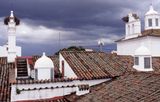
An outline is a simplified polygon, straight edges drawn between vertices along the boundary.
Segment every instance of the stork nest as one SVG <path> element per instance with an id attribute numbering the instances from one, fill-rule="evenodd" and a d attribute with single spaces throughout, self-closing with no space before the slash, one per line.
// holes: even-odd
<path id="1" fill-rule="evenodd" d="M 125 22 L 128 22 L 129 21 L 129 17 L 127 16 L 126 16 L 121 19 Z M 132 14 L 135 19 L 139 19 L 138 15 L 136 14 Z"/>
<path id="2" fill-rule="evenodd" d="M 8 25 L 8 23 L 11 18 L 8 16 L 9 17 L 5 17 L 4 22 L 5 25 Z M 17 26 L 18 25 L 20 24 L 20 20 L 16 17 L 14 17 L 14 22 L 15 20 Z"/>

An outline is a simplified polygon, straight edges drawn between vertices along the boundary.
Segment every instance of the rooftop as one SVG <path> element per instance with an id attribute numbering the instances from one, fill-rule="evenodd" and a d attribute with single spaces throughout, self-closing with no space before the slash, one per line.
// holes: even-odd
<path id="1" fill-rule="evenodd" d="M 96 52 L 90 51 L 92 52 L 80 51 L 76 52 L 74 51 L 65 51 L 61 52 L 62 55 L 71 67 L 72 69 L 78 77 L 78 78 L 89 79 L 96 79 L 110 77 L 114 77 L 122 75 L 126 70 L 126 66 L 130 66 L 132 62 L 130 62 L 132 58 L 131 56 L 120 56 L 112 54 L 100 52 Z"/>
<path id="2" fill-rule="evenodd" d="M 131 73 L 126 73 L 126 74 L 120 77 L 116 78 L 110 82 L 105 82 L 95 86 L 91 87 L 91 91 L 89 94 L 78 97 L 73 95 L 71 96 L 67 96 L 70 101 L 75 102 L 104 102 L 104 100 L 110 102 L 158 102 L 160 95 L 160 88 L 159 90 L 160 84 L 160 75 L 158 74 L 149 73 L 141 72 L 129 72 Z"/>
<path id="3" fill-rule="evenodd" d="M 127 100 L 132 101 L 136 101 L 141 100 L 143 101 L 148 100 L 152 101 L 153 100 L 158 100 L 157 96 L 158 97 L 160 97 L 160 94 L 158 94 L 160 85 L 159 81 L 160 79 L 160 57 L 153 57 L 152 59 L 153 67 L 154 71 L 145 73 L 143 72 L 139 72 L 132 68 L 133 66 L 133 57 L 129 56 L 123 56 L 101 52 L 86 52 L 77 51 L 79 52 L 73 51 L 62 51 L 64 52 L 60 52 L 70 65 L 79 78 L 77 79 L 67 79 L 45 80 L 36 81 L 32 80 L 17 80 L 15 84 L 27 84 L 42 83 L 63 82 L 67 81 L 65 82 L 76 80 L 81 80 L 85 79 L 89 80 L 92 79 L 96 79 L 106 77 L 111 77 L 114 79 L 109 82 L 106 82 L 92 87 L 90 88 L 91 92 L 91 93 L 88 94 L 80 97 L 76 96 L 68 99 L 71 101 L 74 99 L 78 102 L 90 102 L 91 100 L 95 101 L 98 100 L 99 102 L 103 102 L 103 100 L 118 101 L 122 100 L 123 101 Z M 6 58 L 0 58 L 0 65 L 1 69 L 0 74 L 1 85 L 0 96 L 0 101 L 10 102 L 10 82 L 14 82 L 12 79 L 14 71 L 14 65 L 13 63 L 7 64 L 7 62 Z M 34 65 L 34 63 L 38 57 L 39 56 L 33 56 L 35 57 L 30 57 L 30 64 Z M 57 65 L 58 67 L 58 62 L 57 57 L 51 57 L 51 59 L 57 60 Z M 97 97 L 100 93 L 102 97 Z M 66 101 L 59 101 L 62 102 L 67 102 L 68 100 Z M 37 101 L 40 102 L 44 102 L 42 101 Z M 77 67 L 80 66 L 82 67 Z"/>

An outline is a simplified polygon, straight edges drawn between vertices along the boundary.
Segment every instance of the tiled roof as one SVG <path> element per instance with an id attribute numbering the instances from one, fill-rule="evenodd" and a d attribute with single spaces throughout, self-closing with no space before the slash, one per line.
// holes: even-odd
<path id="1" fill-rule="evenodd" d="M 160 38 L 160 29 L 151 29 L 149 30 L 145 30 L 142 32 L 142 36 L 148 35 L 153 36 L 159 36 Z"/>
<path id="2" fill-rule="evenodd" d="M 118 76 L 122 74 L 126 71 L 126 68 L 124 67 L 128 66 L 127 59 L 131 58 L 132 57 L 118 56 L 114 54 L 109 54 L 101 52 L 90 52 L 78 51 L 80 52 L 72 51 L 62 51 L 61 53 L 62 55 L 71 67 L 72 69 L 79 78 L 90 79 L 96 79 L 100 78 L 113 77 Z M 121 59 L 123 59 L 122 61 L 118 61 Z M 127 62 L 123 62 L 123 60 L 125 61 Z M 122 62 L 124 63 L 121 63 Z"/>
<path id="3" fill-rule="evenodd" d="M 54 98 L 46 99 L 32 100 L 20 101 L 16 101 L 19 102 L 71 102 L 69 101 L 64 97 L 56 97 Z"/>
<path id="4" fill-rule="evenodd" d="M 125 37 L 122 38 L 114 42 L 117 42 L 124 41 L 128 40 L 140 38 L 148 36 L 160 37 L 160 29 L 148 29 L 150 30 L 145 30 L 141 32 L 141 36 L 140 34 L 139 36 L 127 39 L 125 39 Z"/>
<path id="5" fill-rule="evenodd" d="M 127 73 L 124 75 L 111 81 L 112 82 L 106 82 L 90 88 L 91 92 L 90 93 L 83 96 L 77 97 L 73 97 L 75 98 L 69 101 L 78 102 L 158 102 L 160 97 L 160 75 L 147 72 L 145 73 L 141 72 L 130 72 L 132 73 Z"/>
<path id="6" fill-rule="evenodd" d="M 76 80 L 80 80 L 80 79 L 66 78 L 64 79 L 60 78 L 56 78 L 52 80 L 46 80 L 48 79 L 44 80 L 40 80 L 26 79 L 18 79 L 15 81 L 11 83 L 13 84 L 36 84 L 49 83 L 63 82 L 70 82 Z"/>
<path id="7" fill-rule="evenodd" d="M 0 58 L 0 102 L 10 102 L 10 87 L 9 78 L 9 74 L 10 64 L 7 64 L 7 58 Z"/>
<path id="8" fill-rule="evenodd" d="M 155 74 L 156 73 L 160 73 L 160 57 L 153 57 L 152 60 L 152 66 Z"/>

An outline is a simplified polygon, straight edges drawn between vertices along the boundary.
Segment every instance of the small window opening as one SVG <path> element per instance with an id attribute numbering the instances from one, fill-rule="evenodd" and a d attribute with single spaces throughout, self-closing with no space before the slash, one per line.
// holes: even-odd
<path id="1" fill-rule="evenodd" d="M 148 19 L 148 24 L 150 28 L 152 25 L 152 19 Z"/>
<path id="2" fill-rule="evenodd" d="M 135 65 L 139 65 L 139 57 L 135 57 L 134 60 Z"/>
<path id="3" fill-rule="evenodd" d="M 144 68 L 151 68 L 151 64 L 150 57 L 145 57 L 144 60 Z"/>

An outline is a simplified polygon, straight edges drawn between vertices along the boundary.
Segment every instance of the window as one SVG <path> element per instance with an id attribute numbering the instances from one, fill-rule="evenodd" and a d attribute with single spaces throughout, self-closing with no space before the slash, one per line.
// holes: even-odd
<path id="1" fill-rule="evenodd" d="M 152 25 L 152 19 L 148 19 L 148 26 L 151 27 Z"/>
<path id="2" fill-rule="evenodd" d="M 128 24 L 128 34 L 130 34 L 130 26 Z"/>
<path id="3" fill-rule="evenodd" d="M 62 62 L 62 77 L 64 77 L 64 69 L 65 65 L 64 67 L 64 61 L 62 60 L 61 64 Z"/>
<path id="4" fill-rule="evenodd" d="M 135 57 L 134 60 L 135 65 L 139 65 L 139 57 Z"/>
<path id="5" fill-rule="evenodd" d="M 158 19 L 157 17 L 155 20 L 156 27 L 157 26 L 159 26 Z"/>
<path id="6" fill-rule="evenodd" d="M 134 24 L 132 24 L 132 34 L 134 34 Z"/>
<path id="7" fill-rule="evenodd" d="M 50 70 L 51 73 L 50 76 L 51 74 L 50 78 L 53 79 L 54 79 L 54 71 L 52 67 Z"/>
<path id="8" fill-rule="evenodd" d="M 38 77 L 38 69 L 35 69 L 35 78 L 37 81 Z"/>
<path id="9" fill-rule="evenodd" d="M 145 57 L 144 60 L 144 68 L 150 68 L 151 66 L 151 64 L 150 57 Z"/>

